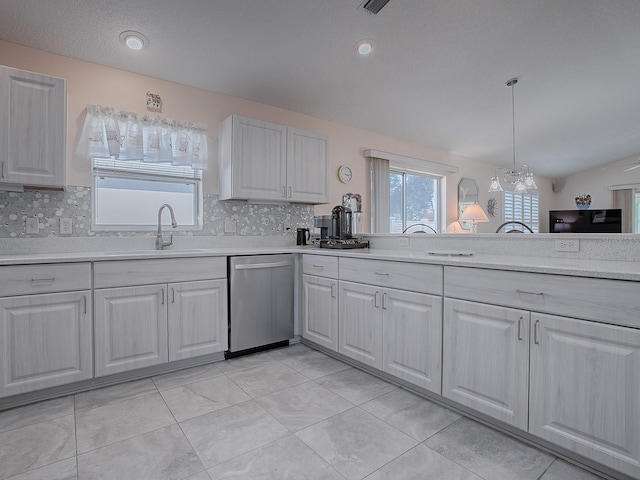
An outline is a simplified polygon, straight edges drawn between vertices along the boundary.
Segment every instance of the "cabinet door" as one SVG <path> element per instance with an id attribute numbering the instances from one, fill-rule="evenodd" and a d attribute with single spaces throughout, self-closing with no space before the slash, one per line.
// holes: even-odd
<path id="1" fill-rule="evenodd" d="M 517 427 L 526 430 L 528 422 L 529 322 L 530 312 L 471 302 L 445 299 L 443 342 L 443 382 L 442 395 L 457 402 Z"/>
<path id="2" fill-rule="evenodd" d="M 91 291 L 21 296 L 0 299 L 0 396 L 14 395 L 91 378 L 93 373 L 92 354 Z"/>
<path id="3" fill-rule="evenodd" d="M 540 314 L 532 314 L 531 376 L 530 433 L 636 478 L 640 478 L 640 330 Z"/>
<path id="4" fill-rule="evenodd" d="M 291 128 L 287 128 L 287 200 L 296 202 L 313 203 L 328 203 L 329 174 L 328 161 L 328 138 L 324 135 Z"/>
<path id="5" fill-rule="evenodd" d="M 388 373 L 431 391 L 440 394 L 441 390 L 442 321 L 442 299 L 439 297 L 391 289 L 384 289 L 382 302 L 383 314 L 383 370 Z"/>
<path id="6" fill-rule="evenodd" d="M 227 288 L 227 281 L 225 279 L 193 282 L 169 284 L 169 292 L 170 298 L 168 318 L 169 360 L 171 361 L 224 351 L 228 349 Z"/>
<path id="7" fill-rule="evenodd" d="M 307 339 L 334 351 L 338 351 L 338 298 L 337 287 L 338 281 L 334 279 L 318 277 L 309 275 L 303 275 L 303 329 L 302 336 Z"/>
<path id="8" fill-rule="evenodd" d="M 151 285 L 151 286 L 99 289 L 94 291 L 95 311 L 95 373 L 97 377 L 168 362 L 166 285 Z"/>
<path id="9" fill-rule="evenodd" d="M 339 341 L 339 352 L 360 362 L 382 370 L 382 312 L 381 305 L 382 289 L 366 285 L 339 281 L 339 322 L 340 326 Z"/>
<path id="10" fill-rule="evenodd" d="M 30 185 L 65 186 L 66 148 L 66 88 L 65 81 L 61 79 L 0 66 L 0 182 Z"/>
<path id="11" fill-rule="evenodd" d="M 233 117 L 232 170 L 233 198 L 286 201 L 286 127 L 280 125 L 239 117 Z"/>

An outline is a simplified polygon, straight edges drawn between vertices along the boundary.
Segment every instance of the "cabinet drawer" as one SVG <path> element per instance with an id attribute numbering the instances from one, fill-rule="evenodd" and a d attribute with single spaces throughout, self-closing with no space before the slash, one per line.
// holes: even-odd
<path id="1" fill-rule="evenodd" d="M 303 273 L 313 275 L 334 278 L 338 278 L 338 257 L 318 255 L 311 255 L 307 254 L 303 256 Z"/>
<path id="2" fill-rule="evenodd" d="M 442 283 L 443 275 L 442 266 L 424 264 L 377 260 L 369 260 L 346 258 L 339 258 L 339 265 L 340 279 L 355 282 L 388 287 L 437 295 L 442 295 Z"/>
<path id="3" fill-rule="evenodd" d="M 504 271 L 462 267 L 445 267 L 444 295 L 448 297 L 524 309 L 531 311 L 554 314 L 640 328 L 640 318 L 637 313 L 640 294 L 640 282 L 636 282 L 521 272 Z"/>
<path id="4" fill-rule="evenodd" d="M 125 260 L 98 262 L 94 263 L 94 288 L 103 288 L 152 284 L 223 278 L 227 277 L 226 257 L 199 257 L 197 258 L 184 258 L 137 260 L 131 261 Z"/>
<path id="5" fill-rule="evenodd" d="M 72 264 L 51 264 L 27 266 L 0 266 L 0 296 L 8 296 L 59 292 L 91 289 L 91 268 L 90 263 L 76 263 Z"/>

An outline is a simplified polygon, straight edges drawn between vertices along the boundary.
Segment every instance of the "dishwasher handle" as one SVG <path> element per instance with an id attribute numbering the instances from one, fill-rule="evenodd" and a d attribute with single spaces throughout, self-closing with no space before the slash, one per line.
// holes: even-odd
<path id="1" fill-rule="evenodd" d="M 234 266 L 235 270 L 263 269 L 268 268 L 273 268 L 291 266 L 293 262 L 287 261 L 283 261 L 279 262 L 275 262 L 254 264 L 238 264 Z"/>

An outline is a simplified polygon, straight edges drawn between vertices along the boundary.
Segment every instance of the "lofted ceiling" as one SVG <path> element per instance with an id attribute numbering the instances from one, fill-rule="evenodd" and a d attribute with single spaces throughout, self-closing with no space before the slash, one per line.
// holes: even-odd
<path id="1" fill-rule="evenodd" d="M 512 164 L 511 90 L 504 84 L 510 77 L 520 77 L 515 90 L 517 164 L 528 163 L 537 175 L 558 178 L 640 153 L 640 0 L 392 0 L 375 16 L 362 9 L 360 0 L 0 0 L 0 39 L 70 57 L 198 87 L 361 128 L 507 167 Z M 128 51 L 118 37 L 125 30 L 139 31 L 149 39 L 147 47 L 137 52 Z M 375 49 L 367 58 L 357 55 L 354 45 L 363 38 L 374 39 Z"/>

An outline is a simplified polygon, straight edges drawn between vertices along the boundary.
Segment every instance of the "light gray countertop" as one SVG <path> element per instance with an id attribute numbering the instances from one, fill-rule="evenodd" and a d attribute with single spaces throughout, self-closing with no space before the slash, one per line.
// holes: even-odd
<path id="1" fill-rule="evenodd" d="M 215 256 L 252 255 L 286 253 L 306 253 L 310 254 L 409 262 L 515 271 L 636 281 L 640 281 L 640 262 L 523 256 L 479 254 L 468 256 L 444 255 L 432 255 L 425 251 L 370 249 L 336 250 L 307 247 L 284 246 L 262 248 L 252 247 L 222 248 L 170 249 L 159 251 L 154 250 L 94 251 L 14 254 L 0 255 L 0 266 L 14 265 L 122 260 Z"/>

